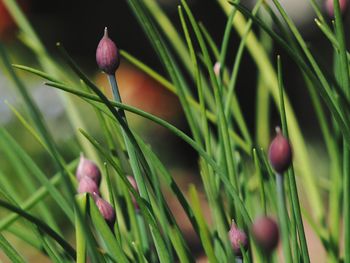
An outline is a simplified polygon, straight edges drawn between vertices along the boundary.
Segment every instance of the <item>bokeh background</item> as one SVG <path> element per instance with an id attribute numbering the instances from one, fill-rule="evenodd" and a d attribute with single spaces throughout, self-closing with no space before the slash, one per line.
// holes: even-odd
<path id="1" fill-rule="evenodd" d="M 99 40 L 102 36 L 104 26 L 108 27 L 110 36 L 116 43 L 118 47 L 127 51 L 165 76 L 164 71 L 155 53 L 126 3 L 122 0 L 112 1 L 103 0 L 97 1 L 68 1 L 20 0 L 21 4 L 34 28 L 52 56 L 56 57 L 56 42 L 61 42 L 82 68 L 102 87 L 107 87 L 106 76 L 97 70 L 95 59 L 95 50 Z M 151 79 L 131 65 L 123 60 L 117 75 L 123 101 L 166 119 L 183 130 L 188 131 L 179 103 L 175 96 L 168 92 L 158 83 Z M 186 191 L 186 185 L 190 182 L 199 183 L 196 154 L 184 143 L 170 134 L 165 130 L 135 116 L 129 116 L 130 123 L 153 147 Z M 20 73 L 49 125 L 62 152 L 68 160 L 78 157 L 79 152 L 74 131 L 70 126 L 65 113 L 65 105 L 57 91 L 44 86 L 42 80 L 25 73 Z M 292 63 L 285 57 L 284 61 L 286 90 L 290 97 L 303 132 L 313 153 L 314 161 L 324 165 L 317 166 L 321 178 L 327 170 L 326 158 L 323 144 L 319 142 L 321 137 L 316 119 L 300 74 Z M 49 175 L 55 171 L 48 163 L 49 158 L 38 144 L 34 142 L 12 113 L 5 101 L 19 109 L 23 106 L 20 96 L 19 98 L 0 61 L 0 125 L 4 126 L 35 159 Z M 307 0 L 283 0 L 283 5 L 301 30 L 317 56 L 319 62 L 324 65 L 331 65 L 331 47 L 314 23 L 314 15 Z M 251 131 L 255 131 L 255 102 L 257 73 L 255 67 L 248 54 L 245 54 L 238 78 L 237 92 L 244 115 Z M 28 49 L 19 41 L 16 26 L 0 0 L 0 40 L 10 52 L 12 62 L 37 67 L 38 62 Z M 215 1 L 203 0 L 191 0 L 189 2 L 197 18 L 206 26 L 218 45 L 220 45 L 226 21 L 226 16 Z M 177 28 L 182 33 L 177 12 L 178 0 L 158 0 Z M 233 32 L 230 42 L 228 55 L 232 62 L 238 47 L 239 37 Z M 96 119 L 89 117 L 87 122 L 89 131 L 99 137 L 100 130 Z M 77 99 L 75 103 L 84 116 L 90 116 L 93 110 Z M 7 160 L 0 155 L 0 169 L 5 175 L 12 172 Z M 279 123 L 278 118 L 272 106 L 272 126 Z M 273 54 L 285 54 L 278 47 L 274 47 Z M 196 251 L 196 240 L 192 240 L 194 251 L 200 255 L 200 250 Z M 346 32 L 350 21 L 345 14 Z M 310 250 L 318 251 L 319 247 L 316 243 Z M 251 6 L 253 1 L 245 0 L 244 4 Z M 172 209 L 178 209 L 175 201 Z M 191 230 L 187 238 L 191 240 Z M 311 253 L 314 256 L 321 253 Z"/>

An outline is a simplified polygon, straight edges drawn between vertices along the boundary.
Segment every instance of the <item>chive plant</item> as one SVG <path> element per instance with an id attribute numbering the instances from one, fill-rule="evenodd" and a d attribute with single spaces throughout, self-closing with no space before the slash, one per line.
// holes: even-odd
<path id="1" fill-rule="evenodd" d="M 200 244 L 202 254 L 211 262 L 309 262 L 318 255 L 309 254 L 313 243 L 307 241 L 305 228 L 306 224 L 319 240 L 325 253 L 327 262 L 350 262 L 350 100 L 349 56 L 344 29 L 347 1 L 339 0 L 309 1 L 315 15 L 315 25 L 328 42 L 333 54 L 333 73 L 317 62 L 319 58 L 305 41 L 300 31 L 278 0 L 267 1 L 257 0 L 252 10 L 248 9 L 238 1 L 214 0 L 228 17 L 221 43 L 217 44 L 205 26 L 196 19 L 196 12 L 183 0 L 178 7 L 180 32 L 155 0 L 126 0 L 165 70 L 164 76 L 154 70 L 125 50 L 118 49 L 106 29 L 96 51 L 97 68 L 108 78 L 113 98 L 109 98 L 81 69 L 60 43 L 56 46 L 61 59 L 51 57 L 15 0 L 3 0 L 4 4 L 12 15 L 20 30 L 20 39 L 38 60 L 40 68 L 29 67 L 11 60 L 8 47 L 0 41 L 0 60 L 3 71 L 14 84 L 17 93 L 23 100 L 24 107 L 18 108 L 7 104 L 22 127 L 41 148 L 57 171 L 51 177 L 5 127 L 0 127 L 0 151 L 11 172 L 0 166 L 0 246 L 2 254 L 14 262 L 27 262 L 25 255 L 13 240 L 18 239 L 53 262 L 196 262 L 196 257 L 165 197 L 165 191 L 179 202 Z M 187 189 L 181 189 L 167 167 L 138 132 L 130 127 L 125 112 L 136 115 L 165 128 L 191 146 L 197 152 L 197 166 L 210 216 L 210 221 L 205 216 L 199 197 L 198 187 L 192 185 Z M 189 126 L 189 133 L 184 132 L 165 120 L 122 102 L 115 73 L 118 69 L 122 57 L 178 97 Z M 326 178 L 320 178 L 310 155 L 310 149 L 289 99 L 282 67 L 283 58 L 273 52 L 272 43 L 282 48 L 297 67 L 311 100 L 310 110 L 315 112 L 329 164 Z M 66 161 L 19 73 L 20 70 L 44 79 L 46 87 L 58 90 L 61 99 L 66 101 L 66 114 L 79 142 L 73 160 Z M 240 66 L 245 62 L 243 54 L 246 49 L 257 67 L 256 118 L 256 134 L 249 130 L 238 96 L 238 85 Z M 85 128 L 92 118 L 84 118 L 71 101 L 74 95 L 93 109 L 100 128 L 101 136 L 97 138 Z M 274 130 L 270 115 L 271 107 L 275 107 L 279 113 L 281 128 L 271 143 L 268 131 Z M 234 60 L 229 61 L 234 49 L 229 39 L 236 32 L 241 38 Z M 283 253 L 276 253 L 279 242 Z"/>

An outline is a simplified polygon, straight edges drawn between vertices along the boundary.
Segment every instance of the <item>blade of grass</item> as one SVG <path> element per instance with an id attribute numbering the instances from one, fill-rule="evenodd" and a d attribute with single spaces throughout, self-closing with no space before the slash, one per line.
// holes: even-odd
<path id="1" fill-rule="evenodd" d="M 198 194 L 194 185 L 190 185 L 189 190 L 189 194 L 192 202 L 193 211 L 199 226 L 200 237 L 202 242 L 203 247 L 207 256 L 208 256 L 209 262 L 215 263 L 217 260 L 214 251 L 213 246 L 208 228 L 203 216 L 201 207 L 200 206 L 200 202 L 198 196 Z"/>
<path id="2" fill-rule="evenodd" d="M 26 45 L 34 52 L 39 62 L 44 69 L 52 74 L 62 76 L 64 71 L 60 69 L 57 63 L 55 63 L 56 60 L 52 59 L 49 55 L 43 44 L 18 4 L 15 0 L 4 0 L 3 3 L 21 30 L 20 34 L 21 38 Z M 67 117 L 70 121 L 70 123 L 75 133 L 78 127 L 85 127 L 84 120 L 80 115 L 73 101 L 67 96 L 62 95 L 61 100 L 65 105 L 65 109 L 67 113 Z M 94 151 L 94 150 L 86 141 L 82 141 L 78 135 L 78 141 L 82 146 L 85 152 L 87 152 L 89 156 L 92 156 L 94 160 L 98 160 L 98 157 Z M 33 119 L 40 130 L 42 125 Z M 23 97 L 25 95 L 22 93 Z"/>
<path id="3" fill-rule="evenodd" d="M 16 68 L 27 71 L 51 81 L 51 82 L 55 83 L 55 87 L 65 90 L 64 88 L 69 84 L 65 84 L 53 78 L 49 75 L 41 71 L 28 67 L 20 65 L 12 65 Z M 233 130 L 229 130 L 230 136 L 235 142 L 239 146 L 248 154 L 250 154 L 250 146 L 245 143 Z M 175 89 L 176 89 L 172 84 L 156 73 L 154 72 L 157 77 L 153 77 L 158 81 L 160 81 L 163 85 L 169 88 L 169 90 L 176 94 Z M 139 61 L 135 62 L 136 58 L 135 58 L 130 55 L 126 55 L 125 51 L 121 51 L 122 54 L 125 53 L 124 56 L 131 56 L 127 58 L 128 60 L 132 58 L 133 63 L 138 63 L 142 70 L 147 72 L 151 69 Z M 206 113 L 208 120 L 215 124 L 217 120 L 215 115 L 211 112 L 207 110 Z M 187 97 L 190 105 L 196 109 L 200 110 L 200 106 L 195 100 L 190 97 Z M 81 91 L 76 91 L 79 92 Z"/>
<path id="4" fill-rule="evenodd" d="M 66 212 L 69 219 L 73 218 L 72 210 L 70 206 L 63 195 L 53 186 L 51 184 L 49 180 L 39 167 L 37 166 L 31 158 L 17 143 L 7 131 L 0 127 L 0 138 L 2 141 L 4 146 L 13 148 L 20 160 L 29 167 L 29 169 L 44 186 L 48 188 L 53 198 L 62 209 L 62 211 Z"/>
<path id="5" fill-rule="evenodd" d="M 345 38 L 344 27 L 341 13 L 340 4 L 338 0 L 334 0 L 333 3 L 334 7 L 335 21 L 335 27 L 336 35 L 339 45 L 339 59 L 341 86 L 343 89 L 347 99 L 349 100 L 350 96 L 350 87 L 349 66 L 347 56 L 346 42 Z M 343 204 L 344 202 L 344 263 L 350 263 L 350 226 L 348 225 L 350 222 L 350 189 L 350 147 L 343 138 L 343 173 L 344 195 Z M 336 245 L 338 240 L 331 240 L 335 249 L 338 249 Z"/>
<path id="6" fill-rule="evenodd" d="M 301 135 L 300 130 L 294 115 L 290 104 L 287 98 L 285 100 L 286 113 L 289 120 L 289 128 L 292 135 L 291 139 L 294 146 L 296 159 L 301 164 L 300 167 L 311 196 L 310 201 L 315 208 L 314 210 L 315 217 L 321 222 L 323 222 L 324 215 L 323 211 L 323 207 L 320 201 L 319 194 L 311 172 L 310 162 L 309 160 L 305 143 Z M 279 102 L 277 79 L 274 70 L 270 67 L 270 63 L 265 55 L 263 50 L 260 49 L 259 44 L 253 35 L 251 35 L 249 41 L 247 39 L 247 46 L 253 57 L 256 61 L 260 71 L 264 73 L 264 78 L 269 81 L 272 94 L 276 102 Z M 247 15 L 260 25 L 270 36 L 281 44 L 282 40 L 258 19 L 250 16 L 246 9 L 241 6 L 233 4 L 245 15 Z M 337 110 L 333 107 L 332 102 L 333 97 L 331 98 L 326 97 L 326 90 L 321 90 L 322 97 L 330 108 L 335 118 L 339 121 L 340 125 L 345 125 L 345 123 Z M 308 72 L 308 67 L 304 64 L 296 54 L 290 53 L 291 57 L 297 60 L 298 63 L 312 80 L 314 76 Z M 252 49 L 253 44 L 259 46 L 259 48 Z M 243 17 L 241 17 L 238 23 L 243 23 Z M 288 45 L 282 44 L 285 49 L 288 50 Z M 343 127 L 346 132 L 347 128 Z M 260 65 L 260 67 L 258 63 L 264 63 Z M 261 66 L 264 65 L 264 68 Z M 237 24 L 236 27 L 238 29 Z"/>
<path id="7" fill-rule="evenodd" d="M 228 128 L 227 121 L 224 114 L 224 109 L 222 103 L 222 99 L 219 93 L 220 88 L 214 73 L 213 66 L 208 51 L 201 33 L 193 15 L 186 2 L 182 0 L 182 4 L 189 19 L 205 59 L 207 69 L 209 73 L 210 79 L 213 86 L 215 101 L 217 105 L 217 109 L 219 117 L 219 131 L 222 137 L 222 149 L 224 149 L 224 155 L 225 165 L 227 169 L 229 178 L 237 191 L 239 192 L 238 181 L 233 155 L 232 149 L 234 148 L 233 142 L 229 139 L 228 132 Z"/>
<path id="8" fill-rule="evenodd" d="M 76 247 L 77 253 L 76 262 L 79 263 L 85 263 L 86 261 L 86 243 L 85 238 L 83 233 L 83 228 L 80 221 L 78 217 L 76 216 L 75 226 L 76 232 Z M 84 220 L 87 212 L 87 198 L 86 194 L 82 194 L 84 195 L 80 195 L 76 196 L 79 209 L 81 209 L 81 213 L 83 217 Z"/>
<path id="9" fill-rule="evenodd" d="M 249 151 L 250 151 L 252 143 L 251 137 L 248 130 L 247 125 L 242 113 L 237 96 L 233 91 L 231 95 L 232 101 L 232 103 L 230 103 L 229 108 L 232 111 L 235 118 L 236 123 L 249 147 Z M 219 60 L 219 50 L 214 41 L 207 30 L 206 29 L 203 24 L 199 23 L 199 26 L 205 38 L 210 45 L 209 47 L 211 48 L 213 53 L 216 54 L 216 59 Z M 218 79 L 218 83 L 222 93 L 224 90 L 220 87 L 224 84 L 219 77 Z M 219 68 L 224 67 L 222 63 Z M 203 59 L 202 58 L 203 62 L 205 65 L 204 57 Z M 229 82 L 227 81 L 225 80 L 225 82 Z M 227 72 L 227 70 L 224 71 Z"/>
<path id="10" fill-rule="evenodd" d="M 198 126 L 196 122 L 196 116 L 191 108 L 190 108 L 186 99 L 186 90 L 189 90 L 186 83 L 175 62 L 176 61 L 168 50 L 167 46 L 158 31 L 151 18 L 146 12 L 147 8 L 141 8 L 145 6 L 142 1 L 136 0 L 129 0 L 128 3 L 132 9 L 143 28 L 147 35 L 150 41 L 154 47 L 161 61 L 164 65 L 174 85 L 177 89 L 179 98 L 192 133 L 195 139 L 199 143 L 201 143 Z"/>
<path id="11" fill-rule="evenodd" d="M 49 194 L 49 190 L 45 187 L 40 187 L 37 191 L 22 204 L 20 206 L 23 210 L 27 211 L 33 207 L 45 197 Z M 12 214 L 0 220 L 0 231 L 2 231 L 6 228 L 7 228 L 12 224 L 19 218 L 19 214 Z M 61 182 L 63 176 L 59 173 L 55 175 L 50 179 L 50 183 L 54 186 Z M 76 165 L 78 162 L 78 160 L 75 160 L 68 165 L 68 169 L 73 169 Z"/>
<path id="12" fill-rule="evenodd" d="M 4 236 L 1 233 L 0 236 L 0 247 L 1 249 L 5 254 L 11 262 L 16 263 L 22 263 L 26 262 L 23 258 Z"/>
<path id="13" fill-rule="evenodd" d="M 7 202 L 0 200 L 0 206 L 13 212 L 18 214 L 22 217 L 34 224 L 44 232 L 55 240 L 67 253 L 69 255 L 74 259 L 75 259 L 76 255 L 74 248 L 72 248 L 70 244 L 66 242 L 64 238 L 63 238 L 45 223 L 43 222 L 39 219 L 29 214 L 23 210 L 12 205 Z"/>

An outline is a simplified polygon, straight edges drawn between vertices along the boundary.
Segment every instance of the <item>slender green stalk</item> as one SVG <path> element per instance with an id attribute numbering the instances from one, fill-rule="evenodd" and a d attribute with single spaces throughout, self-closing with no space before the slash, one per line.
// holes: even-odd
<path id="1" fill-rule="evenodd" d="M 303 138 L 296 118 L 289 100 L 286 96 L 285 103 L 286 112 L 289 122 L 289 128 L 291 132 L 291 140 L 294 147 L 296 159 L 300 164 L 301 171 L 306 184 L 312 198 L 309 200 L 314 210 L 315 217 L 321 221 L 324 216 L 323 210 L 324 210 L 317 185 L 313 176 L 309 158 L 308 155 L 305 142 Z M 249 51 L 266 83 L 268 83 L 267 87 L 277 105 L 279 104 L 279 96 L 277 76 L 268 56 L 262 46 L 257 39 L 254 33 L 250 32 L 247 38 L 246 45 L 248 51 Z M 244 33 L 245 24 L 247 23 L 242 14 L 238 13 L 233 21 L 233 25 L 241 37 Z M 218 0 L 225 13 L 229 13 L 231 5 L 226 0 Z"/>
<path id="2" fill-rule="evenodd" d="M 132 170 L 136 180 L 137 184 L 138 185 L 141 197 L 146 198 L 144 199 L 149 200 L 148 193 L 145 183 L 144 179 L 142 177 L 142 173 L 137 159 L 136 154 L 131 143 L 123 131 L 123 135 L 126 147 L 128 152 Z M 121 99 L 116 79 L 114 75 L 108 75 L 109 82 L 111 86 L 113 94 L 115 101 L 120 102 L 121 104 Z M 124 110 L 122 109 L 121 108 L 118 112 L 127 125 L 127 121 Z"/>
<path id="3" fill-rule="evenodd" d="M 124 138 L 125 145 L 128 153 L 132 171 L 138 186 L 140 192 L 140 196 L 150 202 L 150 197 L 149 197 L 144 178 L 143 179 L 141 168 L 135 151 L 132 144 L 123 129 L 122 133 Z M 149 244 L 147 236 L 147 232 L 145 224 L 142 217 L 136 215 L 137 220 L 141 234 L 143 242 L 142 243 L 145 250 L 149 250 Z M 122 102 L 117 83 L 115 75 L 108 75 L 109 82 L 113 92 L 114 100 L 121 103 Z M 119 113 L 122 119 L 124 120 L 126 125 L 128 125 L 125 113 L 123 109 L 119 109 L 118 113 Z"/>
<path id="4" fill-rule="evenodd" d="M 76 252 L 74 248 L 61 236 L 51 228 L 45 223 L 39 219 L 29 214 L 21 209 L 14 206 L 2 200 L 0 200 L 0 206 L 20 215 L 27 220 L 33 223 L 39 228 L 47 234 L 57 241 L 57 243 L 61 245 L 67 253 L 69 255 L 74 259 L 76 258 Z"/>
<path id="5" fill-rule="evenodd" d="M 344 139 L 343 148 L 343 163 L 344 197 L 344 240 L 344 263 L 350 263 L 350 209 L 350 202 L 350 147 Z M 339 46 L 339 61 L 341 76 L 340 74 L 341 86 L 343 90 L 348 100 L 350 96 L 350 86 L 349 67 L 347 57 L 346 42 L 344 33 L 344 29 L 340 7 L 340 4 L 338 0 L 333 0 L 335 19 L 335 24 L 336 34 Z"/>
<path id="6" fill-rule="evenodd" d="M 85 263 L 86 261 L 86 242 L 81 225 L 79 218 L 76 216 L 75 226 L 76 228 L 76 247 L 77 253 L 76 262 L 79 263 Z M 81 209 L 81 213 L 83 217 L 84 220 L 85 218 L 87 207 L 87 198 L 86 194 L 82 194 L 84 195 L 76 196 L 79 209 Z"/>
<path id="7" fill-rule="evenodd" d="M 266 204 L 266 200 L 264 184 L 262 175 L 261 170 L 259 163 L 258 157 L 256 151 L 255 147 L 253 150 L 253 154 L 255 167 L 255 171 L 257 176 L 257 180 L 259 183 L 259 189 L 260 193 L 261 205 L 263 212 L 265 215 L 267 213 Z"/>
<path id="8" fill-rule="evenodd" d="M 298 230 L 299 239 L 300 239 L 303 258 L 304 262 L 306 263 L 310 262 L 307 245 L 303 222 L 301 214 L 300 205 L 295 177 L 293 165 L 292 165 L 288 172 L 288 181 L 291 194 L 291 199 L 293 215 L 295 218 L 296 225 Z M 280 56 L 278 56 L 277 59 L 278 77 L 280 96 L 280 113 L 282 124 L 283 132 L 285 137 L 289 140 L 289 134 L 288 129 L 287 118 L 285 109 L 284 96 L 283 87 L 282 70 L 282 66 Z"/>
<path id="9" fill-rule="evenodd" d="M 291 253 L 290 249 L 289 236 L 289 230 L 288 226 L 289 224 L 289 220 L 286 205 L 285 197 L 284 184 L 283 175 L 276 173 L 276 182 L 277 196 L 278 210 L 278 214 L 282 239 L 283 251 L 284 255 L 284 259 L 286 263 L 291 263 L 293 262 Z"/>

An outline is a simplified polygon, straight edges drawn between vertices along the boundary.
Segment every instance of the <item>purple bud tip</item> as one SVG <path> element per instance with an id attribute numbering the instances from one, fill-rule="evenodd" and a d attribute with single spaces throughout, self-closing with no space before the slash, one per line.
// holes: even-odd
<path id="1" fill-rule="evenodd" d="M 248 240 L 247 236 L 242 230 L 238 229 L 237 225 L 232 221 L 231 227 L 228 233 L 229 239 L 231 243 L 235 255 L 239 256 L 242 254 L 241 251 L 241 246 L 243 249 L 247 249 L 248 247 Z"/>
<path id="2" fill-rule="evenodd" d="M 135 177 L 129 176 L 127 176 L 127 178 L 130 183 L 137 193 L 138 192 L 139 192 L 137 184 L 134 178 Z M 139 210 L 139 206 L 137 202 L 135 197 L 132 194 L 132 201 L 134 205 L 134 207 L 138 210 Z"/>
<path id="3" fill-rule="evenodd" d="M 114 75 L 118 67 L 119 67 L 120 61 L 119 51 L 115 44 L 108 36 L 108 33 L 107 26 L 104 31 L 104 35 L 100 41 L 97 48 L 96 53 L 96 59 L 99 69 L 106 73 L 110 75 Z"/>
<path id="4" fill-rule="evenodd" d="M 282 134 L 278 127 L 276 130 L 277 131 L 277 135 L 276 136 L 273 140 L 270 145 L 268 154 L 269 160 L 271 165 L 275 171 L 281 174 L 285 172 L 288 169 L 292 162 L 292 152 L 290 144 L 288 140 L 282 135 Z"/>
<path id="5" fill-rule="evenodd" d="M 81 155 L 80 157 L 80 161 L 76 171 L 76 176 L 78 181 L 79 181 L 84 177 L 88 177 L 91 179 L 99 186 L 101 179 L 101 174 L 100 170 L 96 164 L 92 161 L 84 157 L 82 153 Z"/>
<path id="6" fill-rule="evenodd" d="M 328 14 L 329 17 L 334 18 L 334 0 L 326 0 L 325 2 L 326 10 Z M 348 4 L 348 0 L 339 0 L 340 9 L 342 14 L 344 14 L 346 11 Z"/>
<path id="7" fill-rule="evenodd" d="M 108 225 L 112 228 L 113 228 L 116 218 L 116 216 L 114 208 L 106 201 L 97 195 L 95 193 L 93 196 L 95 203 L 104 219 L 105 219 Z"/>
<path id="8" fill-rule="evenodd" d="M 252 233 L 257 244 L 262 248 L 265 253 L 269 254 L 277 247 L 279 240 L 279 230 L 277 224 L 274 219 L 265 216 L 257 219 L 255 221 L 252 228 Z"/>
<path id="9" fill-rule="evenodd" d="M 99 195 L 99 189 L 95 181 L 93 181 L 90 177 L 84 176 L 86 177 L 81 178 L 80 182 L 79 180 L 78 193 L 88 193 L 93 194 L 95 193 Z"/>

